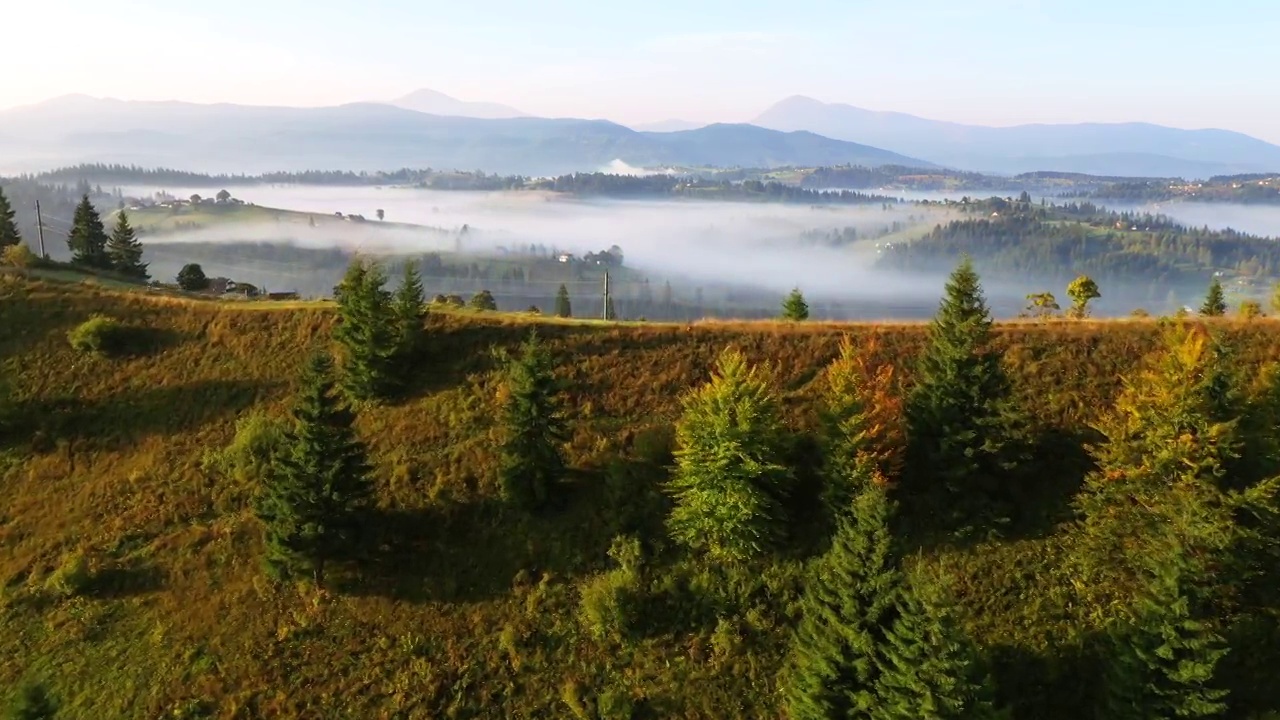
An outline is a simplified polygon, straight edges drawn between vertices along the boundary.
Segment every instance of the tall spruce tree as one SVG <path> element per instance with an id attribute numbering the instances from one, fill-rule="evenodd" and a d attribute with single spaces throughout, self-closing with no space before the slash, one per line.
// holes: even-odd
<path id="1" fill-rule="evenodd" d="M 521 348 L 519 355 L 509 360 L 507 371 L 507 390 L 502 413 L 505 432 L 500 447 L 500 482 L 504 501 L 527 511 L 536 511 L 546 507 L 552 499 L 553 486 L 563 477 L 565 467 L 561 446 L 568 435 L 559 395 L 559 385 L 554 375 L 554 365 L 550 353 L 532 332 Z"/>
<path id="2" fill-rule="evenodd" d="M 339 308 L 340 322 L 334 332 L 334 337 L 342 348 L 343 387 L 351 398 L 358 401 L 368 401 L 389 396 L 398 386 L 399 377 L 395 365 L 399 336 L 391 293 L 385 289 L 387 278 L 378 264 L 358 258 L 350 264 L 342 282 L 334 289 Z"/>
<path id="3" fill-rule="evenodd" d="M 21 243 L 22 239 L 18 230 L 15 218 L 15 211 L 0 186 L 0 250 Z"/>
<path id="4" fill-rule="evenodd" d="M 67 238 L 68 246 L 72 253 L 72 262 L 93 268 L 108 269 L 112 266 L 106 251 L 108 238 L 99 214 L 90 201 L 86 193 L 74 211 L 72 229 Z"/>
<path id="5" fill-rule="evenodd" d="M 148 279 L 147 264 L 142 262 L 143 248 L 128 220 L 126 212 L 122 209 L 117 216 L 117 221 L 106 247 L 106 251 L 112 269 L 124 275 L 142 280 Z"/>
<path id="6" fill-rule="evenodd" d="M 951 522 L 953 531 L 967 533 L 985 526 L 988 531 L 1011 518 L 1011 486 L 1018 460 L 1019 425 L 1010 398 L 1010 384 L 997 353 L 989 345 L 992 322 L 975 269 L 967 256 L 950 276 L 944 298 L 930 328 L 928 344 L 916 362 L 915 383 L 904 404 L 909 443 L 904 489 L 913 501 L 920 501 Z"/>
<path id="7" fill-rule="evenodd" d="M 740 353 L 729 349 L 721 355 L 711 382 L 685 396 L 683 413 L 676 427 L 676 468 L 667 488 L 676 503 L 667 522 L 672 536 L 679 543 L 722 561 L 741 561 L 758 555 L 775 545 L 785 535 L 786 517 L 783 501 L 789 493 L 792 473 L 781 463 L 783 431 L 775 389 L 763 371 L 750 366 Z"/>
<path id="8" fill-rule="evenodd" d="M 265 527 L 266 564 L 274 577 L 289 578 L 310 575 L 319 586 L 323 584 L 327 564 L 350 554 L 358 542 L 361 528 L 368 519 L 362 515 L 372 502 L 373 492 L 366 449 L 354 431 L 355 414 L 337 391 L 331 358 L 319 352 L 309 359 L 292 411 L 293 427 L 287 432 L 280 452 L 255 501 L 255 513 Z"/>
<path id="9" fill-rule="evenodd" d="M 571 302 L 567 287 L 562 283 L 558 289 L 555 301 L 555 316 L 563 318 L 568 318 L 572 316 Z"/>
<path id="10" fill-rule="evenodd" d="M 809 307 L 801 292 L 798 288 L 794 288 L 784 301 L 782 307 L 782 319 L 792 321 L 802 321 L 808 319 L 810 312 Z"/>
<path id="11" fill-rule="evenodd" d="M 886 632 L 881 652 L 884 658 L 880 670 L 877 703 L 869 717 L 879 720 L 985 720 L 1005 717 L 994 705 L 992 681 L 979 663 L 976 649 L 953 621 L 948 603 L 936 589 L 910 581 L 896 597 L 893 621 Z"/>
<path id="12" fill-rule="evenodd" d="M 425 294 L 416 261 L 406 261 L 400 284 L 394 296 L 393 307 L 398 335 L 396 354 L 400 362 L 401 380 L 407 379 L 415 361 L 420 357 L 425 336 L 424 321 L 426 317 Z"/>
<path id="13" fill-rule="evenodd" d="M 1225 315 L 1227 311 L 1227 305 L 1222 285 L 1216 274 L 1211 281 L 1205 300 L 1199 311 L 1202 316 L 1213 317 L 1220 317 Z"/>
<path id="14" fill-rule="evenodd" d="M 1226 641 L 1213 628 L 1210 615 L 1196 586 L 1203 578 L 1188 585 L 1185 579 L 1185 558 L 1174 558 L 1157 564 L 1147 582 L 1134 619 L 1113 635 L 1106 668 L 1104 700 L 1100 715 L 1111 720 L 1163 720 L 1167 718 L 1199 718 L 1220 717 L 1226 709 L 1227 692 L 1213 685 L 1216 666 L 1227 652 Z"/>
<path id="15" fill-rule="evenodd" d="M 793 638 L 782 686 L 787 715 L 792 720 L 825 720 L 829 718 L 870 718 L 881 703 L 879 683 L 885 661 L 886 632 L 896 616 L 896 605 L 903 581 L 894 556 L 889 528 L 891 505 L 884 490 L 876 481 L 875 462 L 865 455 L 847 483 L 859 489 L 840 515 L 831 547 L 812 565 L 801 602 L 802 617 Z"/>

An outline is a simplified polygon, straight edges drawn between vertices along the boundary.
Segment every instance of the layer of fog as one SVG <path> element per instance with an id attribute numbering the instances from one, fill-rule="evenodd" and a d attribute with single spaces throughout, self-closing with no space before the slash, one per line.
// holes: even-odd
<path id="1" fill-rule="evenodd" d="M 578 255 L 621 246 L 626 265 L 659 278 L 683 279 L 688 282 L 743 285 L 781 293 L 798 286 L 814 299 L 935 301 L 941 292 L 942 278 L 898 275 L 873 268 L 878 250 L 874 241 L 832 247 L 820 241 L 802 239 L 804 233 L 856 228 L 860 237 L 876 234 L 894 223 L 932 225 L 942 218 L 942 211 L 903 204 L 887 210 L 879 206 L 830 206 L 702 201 L 622 201 L 573 198 L 537 192 L 444 192 L 405 188 L 367 188 L 263 185 L 230 189 L 237 198 L 257 205 L 327 214 L 359 214 L 371 219 L 363 223 L 326 223 L 314 228 L 298 223 L 214 226 L 165 236 L 161 241 L 288 241 L 307 247 L 332 247 L 375 254 L 394 254 L 461 251 L 468 254 L 494 254 L 532 244 Z M 386 223 L 411 223 L 438 229 L 430 231 L 382 226 L 374 219 L 379 208 L 385 211 Z M 166 188 L 177 197 L 215 192 L 215 188 Z M 126 195 L 149 196 L 156 188 L 124 188 Z"/>
<path id="2" fill-rule="evenodd" d="M 1142 212 L 1167 216 L 1188 227 L 1208 227 L 1215 230 L 1230 229 L 1265 237 L 1280 238 L 1280 206 L 1268 205 L 1251 205 L 1231 203 L 1214 203 L 1190 201 L 1176 201 L 1138 204 L 1119 201 L 1097 200 L 1101 204 L 1113 210 Z"/>

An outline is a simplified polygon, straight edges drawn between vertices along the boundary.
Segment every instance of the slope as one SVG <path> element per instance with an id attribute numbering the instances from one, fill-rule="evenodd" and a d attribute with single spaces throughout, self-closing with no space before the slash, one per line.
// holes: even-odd
<path id="1" fill-rule="evenodd" d="M 865 143 L 967 169 L 1013 173 L 1040 170 L 1060 170 L 1124 176 L 1163 175 L 1193 177 L 1280 169 L 1280 147 L 1240 133 L 1216 129 L 1186 130 L 1141 123 L 1036 124 L 1005 127 L 988 127 L 931 120 L 902 113 L 873 111 L 842 104 L 826 104 L 808 97 L 796 96 L 778 102 L 752 121 L 756 125 L 784 131 L 807 130 L 834 138 Z"/>
<path id="2" fill-rule="evenodd" d="M 812 429 L 816 370 L 837 355 L 841 334 L 881 338 L 880 358 L 901 363 L 920 346 L 922 326 L 600 326 L 544 323 L 537 327 L 554 354 L 573 410 L 565 507 L 542 518 L 504 512 L 495 502 L 494 416 L 500 390 L 490 347 L 513 347 L 529 328 L 516 318 L 433 314 L 429 321 L 434 352 L 409 400 L 362 411 L 358 429 L 374 450 L 381 515 L 370 561 L 332 593 L 270 583 L 260 569 L 259 533 L 246 508 L 253 486 L 246 478 L 213 473 L 201 458 L 232 440 L 235 420 L 251 410 L 280 414 L 307 348 L 327 339 L 334 313 L 323 305 L 261 305 L 258 309 L 110 292 L 92 286 L 0 283 L 0 354 L 13 377 L 17 429 L 6 439 L 0 471 L 0 703 L 25 682 L 42 681 L 62 706 L 59 718 L 200 717 L 547 717 L 750 718 L 776 716 L 776 676 L 789 631 L 802 559 L 786 556 L 744 568 L 700 568 L 663 549 L 663 503 L 656 492 L 669 459 L 669 422 L 679 411 L 678 392 L 704 380 L 719 348 L 734 344 L 753 360 L 775 362 L 791 427 Z M 1095 665 L 1084 643 L 1097 616 L 1071 607 L 1070 579 L 1049 570 L 1061 543 L 1048 534 L 963 549 L 930 549 L 926 562 L 959 583 L 965 627 L 987 648 L 1019 718 L 1075 718 Z M 1036 426 L 1079 434 L 1117 390 L 1119 374 L 1156 341 L 1155 323 L 1002 326 L 997 341 L 1014 370 L 1019 397 L 1033 403 Z M 597 639 L 579 620 L 580 590 L 602 566 L 612 536 L 633 532 L 651 545 L 652 604 L 636 608 L 635 634 Z M 72 353 L 64 333 L 96 311 L 120 318 L 148 340 L 129 358 L 92 358 Z M 1278 707 L 1259 678 L 1275 667 L 1276 638 L 1259 626 L 1241 668 L 1224 674 L 1249 710 Z M 1058 519 L 1078 465 L 1078 440 L 1049 452 L 1036 496 L 1047 519 Z M 1228 326 L 1250 362 L 1280 350 L 1273 324 Z"/>

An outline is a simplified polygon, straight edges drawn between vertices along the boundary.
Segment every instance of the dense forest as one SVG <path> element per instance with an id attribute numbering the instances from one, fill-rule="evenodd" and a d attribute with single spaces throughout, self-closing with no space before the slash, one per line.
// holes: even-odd
<path id="1" fill-rule="evenodd" d="M 1269 321 L 1180 320 L 992 325 L 978 277 L 967 264 L 955 269 L 930 326 L 590 325 L 433 310 L 412 266 L 389 277 L 374 263 L 349 265 L 333 305 L 263 307 L 154 298 L 75 284 L 0 282 L 0 356 L 7 380 L 0 425 L 0 576 L 7 578 L 0 620 L 0 698 L 24 717 L 392 717 L 753 718 L 1270 719 L 1280 706 L 1273 677 L 1280 661 L 1277 487 L 1280 403 L 1277 337 Z"/>
<path id="2" fill-rule="evenodd" d="M 991 200 L 967 203 L 971 217 L 940 225 L 921 239 L 885 248 L 877 262 L 881 268 L 937 273 L 967 254 L 991 278 L 1020 279 L 1025 283 L 1059 286 L 1084 273 L 1112 290 L 1098 306 L 1105 312 L 1118 313 L 1140 306 L 1175 304 L 1202 291 L 1214 274 L 1228 274 L 1239 286 L 1268 285 L 1280 276 L 1280 248 L 1273 241 L 1235 231 L 1185 227 L 1164 216 L 1113 212 L 1087 202 L 1037 206 L 1025 196 L 1021 201 Z"/>

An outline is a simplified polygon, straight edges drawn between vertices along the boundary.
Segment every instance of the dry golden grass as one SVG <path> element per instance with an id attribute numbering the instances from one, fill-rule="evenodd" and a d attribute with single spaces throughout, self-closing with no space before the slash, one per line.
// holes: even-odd
<path id="1" fill-rule="evenodd" d="M 742 647 L 725 651 L 709 631 L 646 637 L 623 649 L 583 637 L 575 626 L 576 582 L 605 566 L 605 551 L 621 523 L 603 468 L 629 448 L 641 430 L 674 420 L 682 392 L 704 380 L 721 349 L 731 345 L 775 369 L 789 421 L 798 429 L 812 428 L 821 368 L 838 356 L 841 338 L 876 339 L 876 357 L 909 377 L 909 360 L 925 340 L 923 324 L 732 322 L 608 324 L 499 313 L 433 312 L 429 320 L 432 356 L 421 366 L 411 398 L 364 411 L 358 425 L 376 460 L 386 560 L 369 567 L 346 591 L 327 593 L 270 584 L 259 569 L 259 534 L 247 508 L 252 487 L 202 471 L 201 456 L 230 442 L 237 417 L 252 410 L 281 414 L 308 348 L 326 343 L 335 319 L 331 303 L 229 303 L 113 291 L 92 286 L 0 281 L 0 355 L 9 371 L 18 421 L 0 461 L 0 688 L 44 680 L 63 703 L 66 718 L 222 717 L 565 717 L 565 682 L 578 683 L 588 695 L 607 687 L 636 697 L 653 717 L 752 718 L 772 713 L 774 676 L 787 628 L 777 609 L 743 613 Z M 558 361 L 574 426 L 567 456 L 576 473 L 566 509 L 549 518 L 515 518 L 496 509 L 494 447 L 498 378 L 490 347 L 514 347 L 535 326 Z M 1125 372 L 1158 342 L 1154 321 L 1001 323 L 995 340 L 1014 373 L 1017 390 L 1040 427 L 1079 433 L 1107 406 Z M 1060 634 L 1065 620 L 1036 593 L 1057 592 L 1063 579 L 1018 570 L 1054 550 L 1051 538 L 934 556 L 977 588 L 965 601 L 980 641 L 1030 652 Z M 78 355 L 65 333 L 97 312 L 137 328 L 146 347 L 117 360 Z M 1214 323 L 1239 342 L 1246 363 L 1280 356 L 1280 323 L 1265 321 Z M 43 590 L 59 569 L 75 570 L 78 556 L 89 574 L 88 590 L 64 599 Z"/>

